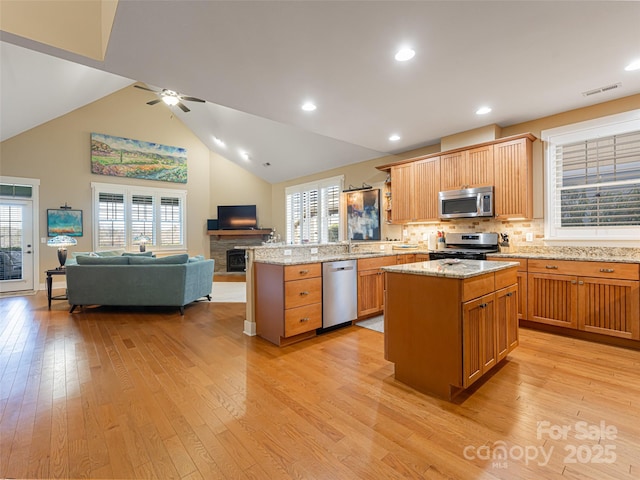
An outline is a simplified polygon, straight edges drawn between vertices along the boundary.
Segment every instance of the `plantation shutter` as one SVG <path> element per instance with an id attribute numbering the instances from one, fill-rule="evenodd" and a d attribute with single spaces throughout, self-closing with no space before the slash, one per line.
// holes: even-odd
<path id="1" fill-rule="evenodd" d="M 290 244 L 313 243 L 323 243 L 339 241 L 340 223 L 341 219 L 340 212 L 340 202 L 342 187 L 342 177 L 334 177 L 320 182 L 288 187 L 286 191 L 286 242 Z"/>
<path id="2" fill-rule="evenodd" d="M 155 239 L 154 230 L 154 206 L 153 197 L 149 195 L 136 195 L 132 195 L 131 212 L 131 222 L 130 239 L 132 244 L 135 243 L 134 238 L 140 235 L 145 235 L 151 239 L 151 244 L 153 244 Z"/>
<path id="3" fill-rule="evenodd" d="M 117 247 L 121 248 L 125 247 L 125 207 L 123 194 L 107 193 L 99 192 L 98 211 L 98 247 Z"/>
<path id="4" fill-rule="evenodd" d="M 176 197 L 161 197 L 160 207 L 161 211 L 160 216 L 160 229 L 161 233 L 160 246 L 175 246 L 183 244 L 183 232 L 182 209 L 180 203 L 181 199 Z"/>
<path id="5" fill-rule="evenodd" d="M 555 225 L 561 227 L 582 227 L 629 226 L 640 225 L 640 131 L 585 140 L 555 146 L 556 167 L 556 198 Z"/>

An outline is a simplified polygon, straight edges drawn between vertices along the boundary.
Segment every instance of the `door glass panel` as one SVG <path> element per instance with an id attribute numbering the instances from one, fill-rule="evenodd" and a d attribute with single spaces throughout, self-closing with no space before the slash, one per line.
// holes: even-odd
<path id="1" fill-rule="evenodd" d="M 21 280 L 23 277 L 23 207 L 19 205 L 3 205 L 0 205 L 0 280 Z"/>

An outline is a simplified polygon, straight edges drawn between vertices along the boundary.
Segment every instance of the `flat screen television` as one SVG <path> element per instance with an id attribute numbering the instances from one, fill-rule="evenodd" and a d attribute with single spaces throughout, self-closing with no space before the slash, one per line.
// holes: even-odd
<path id="1" fill-rule="evenodd" d="M 257 227 L 256 205 L 238 205 L 234 206 L 218 206 L 218 229 L 235 230 L 243 230 L 256 229 Z"/>

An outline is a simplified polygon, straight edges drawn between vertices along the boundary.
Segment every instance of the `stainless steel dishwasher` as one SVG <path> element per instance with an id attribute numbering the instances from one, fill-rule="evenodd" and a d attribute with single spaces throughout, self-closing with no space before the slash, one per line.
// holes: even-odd
<path id="1" fill-rule="evenodd" d="M 357 260 L 345 260 L 343 261 L 329 262 L 323 263 L 323 318 L 322 325 L 323 329 L 349 322 L 357 318 Z"/>

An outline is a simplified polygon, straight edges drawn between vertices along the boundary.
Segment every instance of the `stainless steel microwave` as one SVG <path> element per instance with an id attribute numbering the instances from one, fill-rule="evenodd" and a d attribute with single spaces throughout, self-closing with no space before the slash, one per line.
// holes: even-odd
<path id="1" fill-rule="evenodd" d="M 488 187 L 482 187 L 445 191 L 439 192 L 438 201 L 439 217 L 444 219 L 455 218 L 494 217 L 494 205 L 493 203 L 494 189 L 493 185 Z"/>

